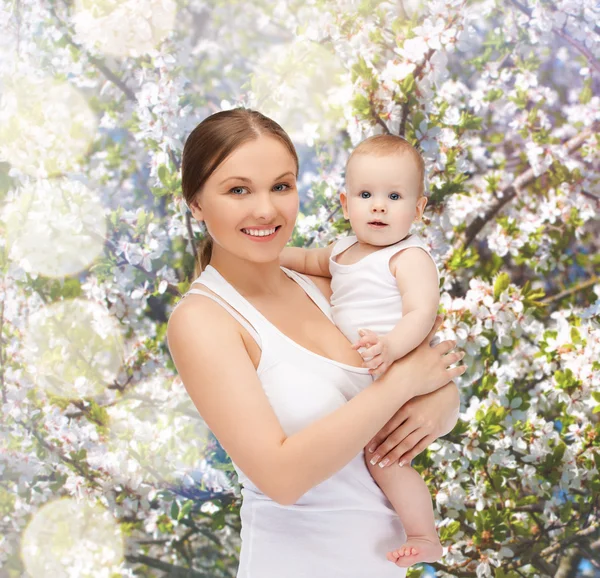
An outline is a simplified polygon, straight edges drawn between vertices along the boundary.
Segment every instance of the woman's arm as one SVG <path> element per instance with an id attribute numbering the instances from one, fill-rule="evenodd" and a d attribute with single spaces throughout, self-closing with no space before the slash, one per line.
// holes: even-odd
<path id="1" fill-rule="evenodd" d="M 331 476 L 351 461 L 402 405 L 412 397 L 434 390 L 464 371 L 463 367 L 447 368 L 461 358 L 458 352 L 446 354 L 455 345 L 448 340 L 433 348 L 419 347 L 393 366 L 384 377 L 365 389 L 346 404 L 291 436 L 286 436 L 266 396 L 244 344 L 237 321 L 220 306 L 207 298 L 197 298 L 194 303 L 182 304 L 170 316 L 167 331 L 168 344 L 176 367 L 187 391 L 200 414 L 231 458 L 261 491 L 282 505 L 293 504 L 307 491 Z"/>

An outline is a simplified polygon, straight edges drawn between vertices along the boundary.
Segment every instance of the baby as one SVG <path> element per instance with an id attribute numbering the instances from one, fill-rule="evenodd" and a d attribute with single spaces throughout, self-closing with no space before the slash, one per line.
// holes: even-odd
<path id="1" fill-rule="evenodd" d="M 404 356 L 421 343 L 432 329 L 439 303 L 439 276 L 437 267 L 422 239 L 409 233 L 412 222 L 421 220 L 428 199 L 424 196 L 424 163 L 416 149 L 400 136 L 378 135 L 362 141 L 352 153 L 346 166 L 346 191 L 339 194 L 344 216 L 349 219 L 355 236 L 344 237 L 324 248 L 310 249 L 286 247 L 281 256 L 280 265 L 306 274 L 331 277 L 331 310 L 334 322 L 363 357 L 363 364 L 377 380 L 394 361 Z M 411 465 L 385 468 L 387 459 L 377 465 L 378 455 L 366 465 L 402 520 L 407 536 L 407 543 L 388 554 L 387 559 L 404 568 L 419 562 L 434 562 L 442 556 L 442 547 L 437 535 L 431 498 L 427 486 Z"/>

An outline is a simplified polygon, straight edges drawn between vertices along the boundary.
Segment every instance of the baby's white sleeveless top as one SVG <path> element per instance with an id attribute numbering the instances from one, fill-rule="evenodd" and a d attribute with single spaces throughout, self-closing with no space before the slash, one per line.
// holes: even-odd
<path id="1" fill-rule="evenodd" d="M 400 519 L 368 470 L 362 450 L 343 468 L 326 480 L 306 492 L 294 505 L 286 506 L 280 505 L 261 492 L 237 465 L 233 464 L 242 487 L 240 563 L 236 578 L 403 578 L 407 572 L 386 559 L 387 552 L 402 545 L 407 539 Z M 291 436 L 315 421 L 343 406 L 346 402 L 372 382 L 368 370 L 328 359 L 299 345 L 280 331 L 271 323 L 210 265 L 193 283 L 202 283 L 222 299 L 198 288 L 192 288 L 186 293 L 202 294 L 220 304 L 246 328 L 262 349 L 257 373 L 265 393 L 287 436 Z M 301 286 L 316 305 L 331 320 L 329 302 L 308 277 L 282 267 L 283 271 Z"/>
<path id="2" fill-rule="evenodd" d="M 411 247 L 421 248 L 430 256 L 435 263 L 428 247 L 418 235 L 412 234 L 401 241 L 373 252 L 355 263 L 347 265 L 336 262 L 336 256 L 358 242 L 356 236 L 345 237 L 336 242 L 332 250 L 329 262 L 332 294 L 330 300 L 333 321 L 352 344 L 359 339 L 358 330 L 362 328 L 370 329 L 379 335 L 388 334 L 402 317 L 402 301 L 395 277 L 391 273 L 389 266 L 390 259 L 401 250 Z M 439 284 L 439 272 L 436 264 L 436 269 Z"/>

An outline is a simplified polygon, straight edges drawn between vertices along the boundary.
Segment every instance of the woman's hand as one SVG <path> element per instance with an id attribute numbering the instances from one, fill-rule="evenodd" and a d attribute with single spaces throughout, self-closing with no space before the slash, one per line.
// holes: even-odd
<path id="1" fill-rule="evenodd" d="M 376 464 L 386 458 L 388 462 L 386 467 L 401 462 L 400 465 L 407 464 L 439 437 L 445 435 L 451 431 L 456 423 L 458 416 L 460 404 L 460 398 L 458 389 L 453 381 L 445 386 L 429 394 L 413 398 L 401 407 L 387 423 L 366 446 L 368 450 L 366 456 L 369 461 L 376 459 Z"/>

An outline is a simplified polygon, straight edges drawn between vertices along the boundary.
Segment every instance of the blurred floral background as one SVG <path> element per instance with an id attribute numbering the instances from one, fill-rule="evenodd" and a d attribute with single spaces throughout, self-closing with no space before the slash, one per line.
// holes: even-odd
<path id="1" fill-rule="evenodd" d="M 291 244 L 321 247 L 348 230 L 337 201 L 347 154 L 363 138 L 381 132 L 399 133 L 420 146 L 427 163 L 429 204 L 417 230 L 430 246 L 440 268 L 444 333 L 467 351 L 468 372 L 458 380 L 463 401 L 458 426 L 414 461 L 431 490 L 445 556 L 436 564 L 410 568 L 409 575 L 510 578 L 600 576 L 600 116 L 600 5 L 594 0 L 279 0 L 3 0 L 0 4 L 0 308 L 0 577 L 235 577 L 239 551 L 239 486 L 228 458 L 197 413 L 175 371 L 165 341 L 166 322 L 173 307 L 192 279 L 194 254 L 202 233 L 182 200 L 179 171 L 183 142 L 193 127 L 212 112 L 239 106 L 255 108 L 277 120 L 291 134 L 301 157 L 301 212 Z"/>

